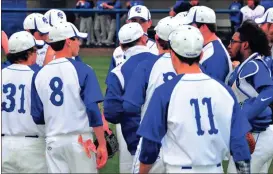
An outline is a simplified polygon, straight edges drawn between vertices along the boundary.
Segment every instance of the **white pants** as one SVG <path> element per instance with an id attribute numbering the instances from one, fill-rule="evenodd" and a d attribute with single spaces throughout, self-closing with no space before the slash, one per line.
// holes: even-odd
<path id="1" fill-rule="evenodd" d="M 127 145 L 122 134 L 121 127 L 120 123 L 119 125 L 118 123 L 116 126 L 116 131 L 117 137 L 119 144 L 119 169 L 120 173 L 130 173 L 132 171 L 132 167 L 134 155 L 133 157 L 128 150 Z"/>
<path id="2" fill-rule="evenodd" d="M 251 156 L 251 173 L 259 173 L 265 169 L 262 168 L 267 168 L 267 166 L 270 167 L 270 163 L 268 166 L 268 164 L 271 160 L 273 156 L 273 147 L 272 149 L 273 141 L 273 127 L 272 125 L 266 129 L 267 130 L 260 133 L 253 133 L 253 135 L 256 141 L 256 146 L 254 152 Z M 229 162 L 228 169 L 228 173 L 237 173 L 237 171 L 232 157 Z"/>
<path id="3" fill-rule="evenodd" d="M 46 173 L 48 172 L 46 164 L 45 151 L 45 138 L 43 137 L 36 138 L 32 138 L 20 136 L 21 137 L 11 136 L 3 136 L 2 139 L 2 172 L 5 173 Z"/>
<path id="4" fill-rule="evenodd" d="M 68 134 L 66 135 L 60 135 L 46 138 L 46 160 L 48 165 L 49 171 L 49 173 L 97 173 L 96 164 L 96 158 L 95 153 L 91 152 L 91 158 L 88 158 L 83 148 L 78 142 L 78 136 L 80 135 L 72 134 Z M 91 139 L 92 141 L 92 134 L 90 133 L 82 134 L 83 140 Z"/>
<path id="5" fill-rule="evenodd" d="M 92 17 L 85 17 L 87 18 L 81 17 L 80 24 L 80 31 L 83 32 L 88 33 L 87 43 L 86 43 L 87 45 L 95 43 L 94 30 L 94 22 Z"/>
<path id="6" fill-rule="evenodd" d="M 223 165 L 218 166 L 216 165 L 200 166 L 193 166 L 189 168 L 185 167 L 186 168 L 182 168 L 182 166 L 178 166 L 166 165 L 166 173 L 224 173 L 222 166 Z"/>
<path id="7" fill-rule="evenodd" d="M 165 165 L 164 164 L 162 158 L 162 151 L 160 151 L 159 156 L 153 165 L 149 172 L 150 173 L 166 173 Z M 137 150 L 135 155 L 133 164 L 132 169 L 132 173 L 137 173 L 135 174 L 139 173 L 140 162 L 139 159 L 140 154 L 141 150 L 142 138 L 141 138 L 138 145 Z"/>

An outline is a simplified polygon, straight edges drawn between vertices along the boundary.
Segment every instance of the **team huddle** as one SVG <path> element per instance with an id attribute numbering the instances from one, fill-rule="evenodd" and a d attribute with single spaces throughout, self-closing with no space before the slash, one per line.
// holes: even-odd
<path id="1" fill-rule="evenodd" d="M 214 10 L 205 6 L 194 6 L 187 12 L 181 12 L 174 17 L 168 16 L 160 20 L 155 28 L 155 40 L 149 39 L 147 33 L 152 24 L 150 10 L 142 5 L 132 6 L 128 13 L 127 23 L 120 28 L 118 35 L 120 46 L 114 50 L 106 80 L 107 90 L 103 97 L 94 69 L 80 60 L 79 53 L 81 40 L 88 37 L 87 33 L 82 33 L 71 23 L 66 21 L 65 13 L 54 8 L 44 14 L 34 13 L 27 16 L 23 24 L 25 30 L 13 34 L 9 39 L 7 61 L 2 64 L 2 172 L 7 173 L 27 172 L 34 173 L 96 173 L 105 166 L 109 157 L 109 148 L 114 147 L 106 135 L 114 134 L 109 130 L 108 122 L 116 125 L 116 135 L 119 148 L 119 173 L 223 173 L 222 161 L 229 160 L 228 173 L 267 173 L 273 157 L 273 121 L 273 8 L 268 9 L 262 17 L 244 21 L 233 36 L 227 50 L 216 34 L 216 16 Z"/>

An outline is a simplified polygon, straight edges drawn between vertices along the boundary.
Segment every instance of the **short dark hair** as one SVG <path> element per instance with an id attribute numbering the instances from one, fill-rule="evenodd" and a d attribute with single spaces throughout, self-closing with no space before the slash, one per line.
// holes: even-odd
<path id="1" fill-rule="evenodd" d="M 171 48 L 171 49 L 178 58 L 182 63 L 185 63 L 191 66 L 192 65 L 195 63 L 199 64 L 200 59 L 201 55 L 198 56 L 193 58 L 187 58 L 182 56 L 177 53 Z"/>
<path id="2" fill-rule="evenodd" d="M 167 50 L 170 49 L 170 45 L 169 42 L 164 40 L 160 38 L 159 38 L 157 39 L 156 39 L 158 43 L 160 46 L 160 48 L 161 46 L 163 50 Z"/>
<path id="3" fill-rule="evenodd" d="M 21 61 L 27 61 L 30 53 L 32 53 L 36 51 L 36 48 L 33 47 L 31 48 L 21 52 L 15 53 L 8 53 L 7 55 L 7 59 L 11 64 L 15 63 L 19 63 Z"/>
<path id="4" fill-rule="evenodd" d="M 65 42 L 67 40 L 61 40 L 61 41 L 50 43 L 49 44 L 54 51 L 60 51 L 64 48 Z M 72 37 L 68 39 L 72 40 L 75 40 L 77 38 L 75 37 Z"/>
<path id="5" fill-rule="evenodd" d="M 132 47 L 136 45 L 137 43 L 138 42 L 139 42 L 141 38 L 138 38 L 138 39 L 134 41 L 129 43 L 121 44 L 121 47 L 124 49 Z"/>
<path id="6" fill-rule="evenodd" d="M 33 29 L 29 29 L 29 31 L 33 36 L 36 31 L 37 33 L 37 30 Z"/>
<path id="7" fill-rule="evenodd" d="M 197 25 L 197 28 L 199 28 L 203 25 L 206 25 L 210 31 L 211 32 L 216 33 L 217 31 L 217 25 L 213 23 L 200 23 L 196 22 L 195 24 Z"/>
<path id="8" fill-rule="evenodd" d="M 239 37 L 241 41 L 245 41 L 249 43 L 249 46 L 252 52 L 253 53 L 257 52 L 262 55 L 265 56 L 270 56 L 271 54 L 270 48 L 269 46 L 269 42 L 267 37 L 263 30 L 252 20 L 247 20 L 243 22 L 243 24 L 238 28 L 237 32 L 241 35 Z"/>

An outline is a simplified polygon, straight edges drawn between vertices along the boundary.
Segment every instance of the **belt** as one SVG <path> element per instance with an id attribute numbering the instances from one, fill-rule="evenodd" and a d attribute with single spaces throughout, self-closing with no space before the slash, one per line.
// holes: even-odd
<path id="1" fill-rule="evenodd" d="M 39 136 L 37 135 L 33 136 L 26 136 L 24 137 L 31 138 L 39 138 Z M 1 134 L 2 137 L 6 135 L 5 134 Z"/>
<path id="2" fill-rule="evenodd" d="M 192 169 L 194 167 L 188 166 L 182 166 L 181 169 Z M 221 163 L 220 163 L 216 165 L 216 167 L 220 167 L 221 165 Z"/>

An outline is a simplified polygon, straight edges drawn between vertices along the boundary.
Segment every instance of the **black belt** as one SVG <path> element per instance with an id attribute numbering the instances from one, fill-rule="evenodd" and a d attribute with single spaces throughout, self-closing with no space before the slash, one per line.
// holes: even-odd
<path id="1" fill-rule="evenodd" d="M 31 138 L 39 138 L 39 136 L 37 135 L 33 136 L 26 136 L 24 137 Z M 5 134 L 1 134 L 1 136 L 5 136 Z"/>

